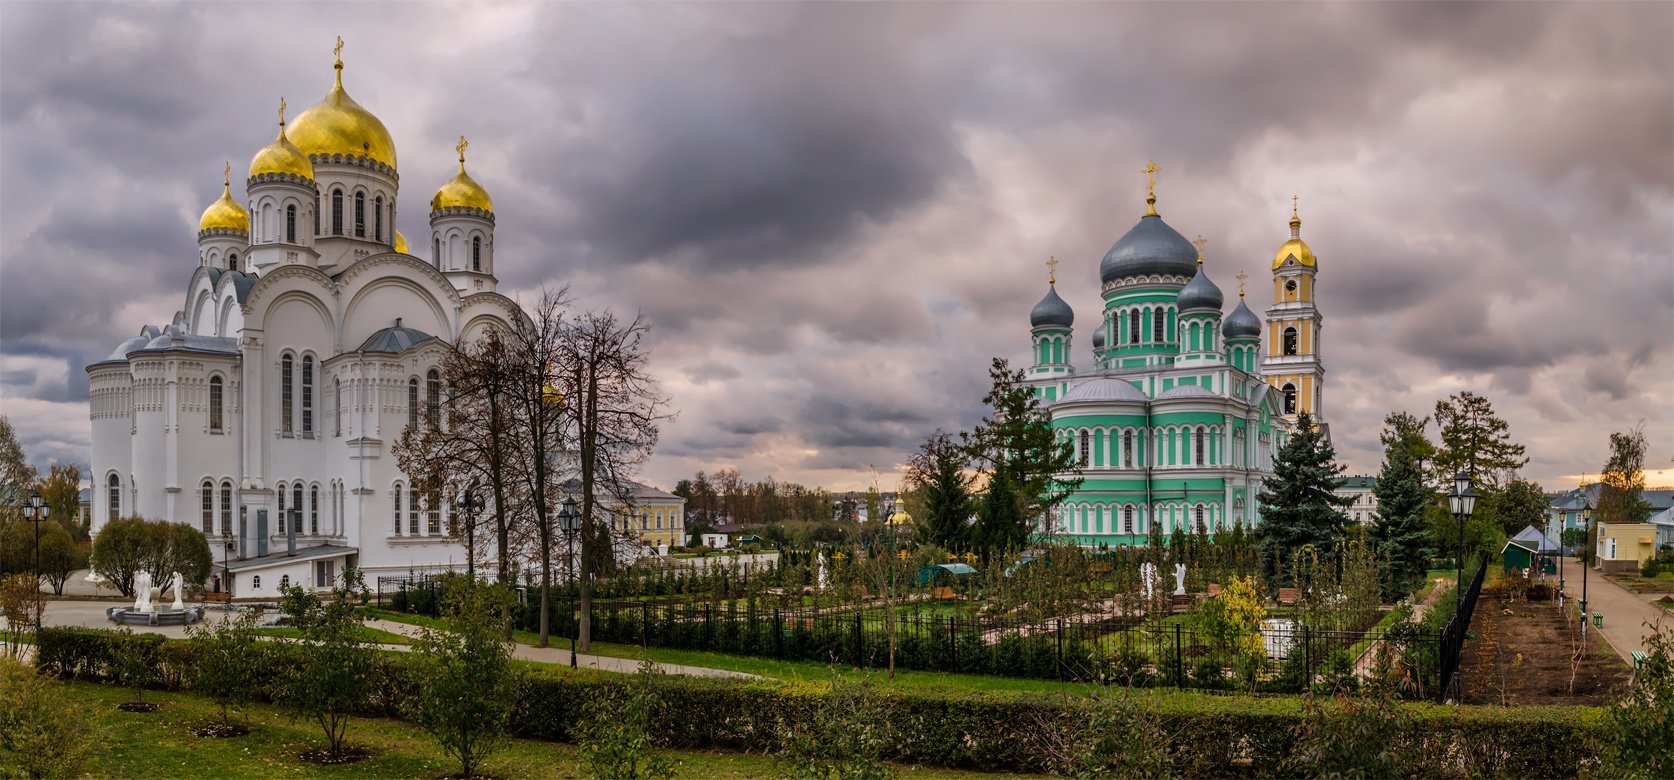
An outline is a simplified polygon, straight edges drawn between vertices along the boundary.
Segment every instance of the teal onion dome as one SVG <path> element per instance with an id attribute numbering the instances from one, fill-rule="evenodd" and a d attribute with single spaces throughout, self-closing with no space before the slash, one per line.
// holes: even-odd
<path id="1" fill-rule="evenodd" d="M 1202 264 L 1198 264 L 1196 273 L 1186 285 L 1179 291 L 1176 302 L 1179 312 L 1183 314 L 1199 311 L 1212 311 L 1217 314 L 1221 312 L 1224 301 L 1223 293 L 1208 277 Z"/>
<path id="2" fill-rule="evenodd" d="M 1118 279 L 1138 276 L 1161 275 L 1191 276 L 1195 271 L 1198 252 L 1191 243 L 1156 215 L 1147 215 L 1111 246 L 1100 263 L 1101 282 L 1108 283 Z"/>
<path id="3" fill-rule="evenodd" d="M 1258 317 L 1249 309 L 1241 296 L 1237 307 L 1224 319 L 1221 330 L 1225 341 L 1242 340 L 1240 339 L 1259 340 L 1262 330 L 1262 324 Z"/>
<path id="4" fill-rule="evenodd" d="M 1105 329 L 1102 327 L 1095 329 L 1092 339 L 1092 347 L 1096 353 L 1105 349 L 1106 341 Z"/>
<path id="5" fill-rule="evenodd" d="M 1048 292 L 1032 310 L 1030 316 L 1031 326 L 1035 328 L 1048 327 L 1056 327 L 1069 328 L 1073 326 L 1074 314 L 1069 305 L 1056 293 L 1055 286 L 1049 286 Z"/>

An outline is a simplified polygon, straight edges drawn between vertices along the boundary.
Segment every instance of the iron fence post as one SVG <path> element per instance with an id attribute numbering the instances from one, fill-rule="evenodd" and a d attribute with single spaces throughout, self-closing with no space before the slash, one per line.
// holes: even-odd
<path id="1" fill-rule="evenodd" d="M 1185 684 L 1183 665 L 1182 633 L 1180 624 L 1174 625 L 1175 633 L 1175 674 L 1177 687 L 1184 688 Z"/>
<path id="2" fill-rule="evenodd" d="M 773 621 L 775 641 L 775 657 L 783 659 L 783 626 L 780 614 L 779 609 L 775 608 L 773 612 Z"/>
<path id="3" fill-rule="evenodd" d="M 1304 658 L 1304 672 L 1303 691 L 1311 690 L 1314 678 L 1314 669 L 1312 663 L 1310 635 L 1308 624 L 1302 624 L 1302 638 Z"/>
<path id="4" fill-rule="evenodd" d="M 1056 663 L 1057 679 L 1061 682 L 1064 678 L 1063 665 L 1063 627 L 1062 618 L 1055 619 L 1056 643 Z"/>
<path id="5" fill-rule="evenodd" d="M 642 650 L 648 651 L 649 637 L 649 602 L 641 602 L 642 620 Z"/>

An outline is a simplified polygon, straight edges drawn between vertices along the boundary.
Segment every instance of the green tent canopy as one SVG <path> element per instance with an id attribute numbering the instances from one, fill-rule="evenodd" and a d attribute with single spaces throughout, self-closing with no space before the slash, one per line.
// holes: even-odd
<path id="1" fill-rule="evenodd" d="M 941 564 L 927 565 L 921 568 L 916 575 L 913 582 L 913 586 L 923 586 L 943 578 L 958 578 L 973 575 L 977 573 L 976 569 L 963 563 L 953 563 L 949 564 Z"/>

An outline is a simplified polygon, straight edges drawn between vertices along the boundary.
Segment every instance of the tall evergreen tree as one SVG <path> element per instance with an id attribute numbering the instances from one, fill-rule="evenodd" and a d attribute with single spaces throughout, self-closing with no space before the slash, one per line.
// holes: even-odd
<path id="1" fill-rule="evenodd" d="M 929 437 L 909 462 L 907 477 L 909 484 L 923 496 L 923 507 L 920 520 L 930 541 L 948 550 L 961 551 L 970 548 L 969 519 L 972 507 L 968 471 L 969 455 L 948 433 L 938 430 Z"/>
<path id="2" fill-rule="evenodd" d="M 1429 416 L 1419 417 L 1404 411 L 1390 413 L 1384 420 L 1385 427 L 1380 435 L 1380 440 L 1386 450 L 1392 447 L 1400 447 L 1416 461 L 1422 479 L 1428 481 L 1435 466 L 1436 447 L 1428 438 L 1425 430 L 1430 421 Z"/>
<path id="3" fill-rule="evenodd" d="M 986 558 L 1025 547 L 1032 529 L 1021 509 L 1021 499 L 1008 471 L 996 471 L 991 475 L 987 491 L 982 499 L 976 523 L 972 530 L 972 545 L 978 553 Z"/>
<path id="4" fill-rule="evenodd" d="M 1444 486 L 1450 485 L 1455 474 L 1463 470 L 1471 475 L 1475 487 L 1480 491 L 1498 489 L 1529 461 L 1525 446 L 1512 442 L 1507 422 L 1497 417 L 1488 399 L 1466 390 L 1437 403 L 1434 416 L 1440 431 L 1441 444 L 1435 455 L 1434 478 Z"/>
<path id="5" fill-rule="evenodd" d="M 1009 510 L 997 506 L 992 513 L 985 507 L 978 521 L 1010 517 L 1019 528 L 1003 530 L 991 527 L 980 534 L 984 539 L 1004 538 L 1015 539 L 1017 548 L 1022 546 L 1036 526 L 1083 483 L 1073 450 L 1061 443 L 1035 389 L 1025 383 L 1025 372 L 1010 369 L 1006 359 L 994 358 L 990 371 L 992 386 L 984 401 L 992 411 L 972 433 L 962 435 L 963 443 L 991 483 L 985 502 L 1009 491 L 1016 506 Z M 994 486 L 1004 478 L 1000 491 Z"/>
<path id="6" fill-rule="evenodd" d="M 1392 600 L 1413 592 L 1423 580 L 1433 553 L 1433 539 L 1425 514 L 1426 507 L 1433 503 L 1435 494 L 1425 485 L 1420 463 L 1409 440 L 1401 436 L 1403 420 L 1396 420 L 1397 416 L 1410 417 L 1398 412 L 1386 418 L 1385 442 L 1386 454 L 1374 492 L 1378 506 L 1370 534 L 1377 544 L 1385 599 Z"/>
<path id="7" fill-rule="evenodd" d="M 1281 565 L 1293 551 L 1311 544 L 1322 559 L 1335 557 L 1348 526 L 1348 516 L 1341 510 L 1354 502 L 1352 498 L 1336 496 L 1334 492 L 1340 481 L 1342 467 L 1336 464 L 1334 450 L 1307 412 L 1298 416 L 1297 427 L 1275 458 L 1273 478 L 1259 496 L 1263 509 L 1263 518 L 1258 533 L 1265 578 L 1275 587 L 1291 585 L 1290 573 Z"/>
<path id="8" fill-rule="evenodd" d="M 1646 523 L 1651 515 L 1650 505 L 1643 497 L 1645 482 L 1643 469 L 1647 444 L 1641 425 L 1627 432 L 1618 432 L 1610 434 L 1611 454 L 1602 471 L 1595 518 L 1600 523 Z"/>

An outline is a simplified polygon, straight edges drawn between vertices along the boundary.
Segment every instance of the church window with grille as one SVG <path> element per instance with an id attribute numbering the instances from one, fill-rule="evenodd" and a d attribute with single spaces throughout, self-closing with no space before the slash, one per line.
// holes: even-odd
<path id="1" fill-rule="evenodd" d="M 332 194 L 332 235 L 343 235 L 343 196 L 341 190 L 334 190 Z"/>
<path id="2" fill-rule="evenodd" d="M 281 408 L 280 412 L 282 433 L 287 436 L 293 433 L 293 402 L 294 361 L 291 355 L 286 354 L 281 357 Z"/>
<path id="3" fill-rule="evenodd" d="M 408 405 L 408 426 L 416 426 L 418 422 L 419 406 L 419 385 L 417 377 L 413 377 L 409 380 L 407 397 Z"/>
<path id="4" fill-rule="evenodd" d="M 441 535 L 440 519 L 441 505 L 439 487 L 432 486 L 426 501 L 427 519 L 427 527 L 426 534 L 433 535 Z"/>
<path id="5" fill-rule="evenodd" d="M 222 432 L 224 423 L 224 383 L 221 376 L 211 376 L 209 387 L 209 428 L 215 432 Z"/>
<path id="6" fill-rule="evenodd" d="M 402 534 L 402 504 L 403 488 L 398 481 L 394 486 L 393 497 L 394 534 L 398 536 Z"/>
<path id="7" fill-rule="evenodd" d="M 375 198 L 374 215 L 374 239 L 380 241 L 384 240 L 384 201 L 381 195 Z"/>
<path id="8" fill-rule="evenodd" d="M 475 272 L 481 272 L 481 250 L 482 240 L 480 236 L 475 236 L 472 240 L 472 270 Z"/>
<path id="9" fill-rule="evenodd" d="M 1290 415 L 1297 413 L 1297 390 L 1293 384 L 1288 383 L 1282 387 L 1284 414 Z"/>
<path id="10" fill-rule="evenodd" d="M 206 536 L 213 533 L 214 501 L 214 484 L 206 479 L 201 486 L 201 530 Z"/>
<path id="11" fill-rule="evenodd" d="M 1134 466 L 1135 433 L 1131 429 L 1123 434 L 1123 459 L 1124 467 L 1131 468 Z"/>
<path id="12" fill-rule="evenodd" d="M 1294 356 L 1298 354 L 1298 330 L 1294 327 L 1288 327 L 1284 329 L 1282 338 L 1283 350 L 1283 354 L 1287 356 Z"/>
<path id="13" fill-rule="evenodd" d="M 1206 430 L 1202 428 L 1198 428 L 1195 432 L 1195 464 L 1200 466 L 1205 465 L 1206 457 Z"/>
<path id="14" fill-rule="evenodd" d="M 1153 310 L 1153 327 L 1154 341 L 1158 343 L 1165 343 L 1165 310 L 1160 307 Z"/>
<path id="15" fill-rule="evenodd" d="M 309 533 L 315 535 L 319 535 L 319 525 L 320 497 L 318 484 L 310 487 L 309 521 Z"/>
<path id="16" fill-rule="evenodd" d="M 1123 533 L 1132 535 L 1135 531 L 1134 520 L 1135 515 L 1133 506 L 1126 506 L 1123 510 Z"/>
<path id="17" fill-rule="evenodd" d="M 303 436 L 307 438 L 312 438 L 314 427 L 313 411 L 314 407 L 314 360 L 312 356 L 304 356 L 302 362 L 301 403 L 301 424 Z"/>
<path id="18" fill-rule="evenodd" d="M 293 244 L 297 242 L 296 235 L 296 206 L 293 204 L 286 206 L 286 241 Z"/>
<path id="19" fill-rule="evenodd" d="M 1136 344 L 1140 343 L 1140 326 L 1141 322 L 1139 310 L 1131 310 L 1129 316 L 1129 344 Z"/>
<path id="20" fill-rule="evenodd" d="M 120 518 L 120 499 L 121 487 L 119 475 L 111 474 L 108 480 L 108 515 L 107 520 L 114 520 Z"/>
<path id="21" fill-rule="evenodd" d="M 416 488 L 409 487 L 408 494 L 408 509 L 409 531 L 409 535 L 418 535 L 420 530 L 419 525 L 419 494 Z"/>
<path id="22" fill-rule="evenodd" d="M 439 372 L 432 368 L 426 375 L 426 414 L 428 423 L 433 427 L 439 426 L 440 390 Z"/>
<path id="23" fill-rule="evenodd" d="M 1079 432 L 1079 459 L 1081 465 L 1087 465 L 1090 459 L 1091 443 L 1091 435 L 1089 431 L 1083 430 Z"/>
<path id="24" fill-rule="evenodd" d="M 354 236 L 364 238 L 366 234 L 365 211 L 365 202 L 364 193 L 356 192 L 354 198 Z"/>
<path id="25" fill-rule="evenodd" d="M 1204 533 L 1208 531 L 1205 519 L 1205 509 L 1202 505 L 1198 505 L 1195 509 L 1195 513 L 1194 520 L 1197 532 Z"/>
<path id="26" fill-rule="evenodd" d="M 302 533 L 302 515 L 304 506 L 303 487 L 300 481 L 293 486 L 292 528 L 295 533 Z"/>
<path id="27" fill-rule="evenodd" d="M 222 535 L 231 536 L 233 486 L 230 481 L 224 481 L 221 485 L 219 498 L 220 510 L 220 526 Z"/>

